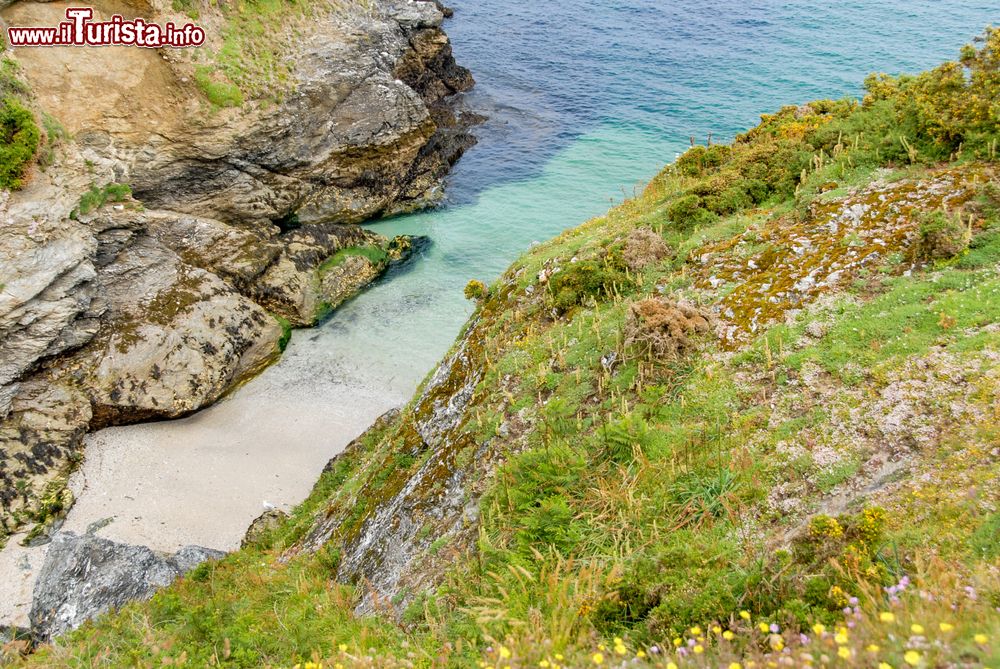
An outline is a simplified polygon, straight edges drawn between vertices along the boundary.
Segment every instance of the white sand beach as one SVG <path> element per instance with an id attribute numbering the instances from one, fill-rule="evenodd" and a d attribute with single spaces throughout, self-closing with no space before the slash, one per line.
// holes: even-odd
<path id="1" fill-rule="evenodd" d="M 417 382 L 412 374 L 406 379 L 372 379 L 372 369 L 362 369 L 362 363 L 330 349 L 329 341 L 318 330 L 297 332 L 281 361 L 216 405 L 184 419 L 104 429 L 86 437 L 85 460 L 69 481 L 77 499 L 62 528 L 82 534 L 91 524 L 107 522 L 97 533 L 107 538 L 170 553 L 189 543 L 226 551 L 238 548 L 248 525 L 265 510 L 265 504 L 287 510 L 305 499 L 326 463 L 384 412 L 403 403 Z M 27 548 L 18 545 L 24 535 L 12 537 L 0 554 L 0 624 L 27 627 L 34 576 L 44 563 L 45 547 Z"/>

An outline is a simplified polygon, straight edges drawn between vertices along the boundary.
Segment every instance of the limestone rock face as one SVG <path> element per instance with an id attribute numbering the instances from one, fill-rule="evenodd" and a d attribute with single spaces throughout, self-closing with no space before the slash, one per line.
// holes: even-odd
<path id="1" fill-rule="evenodd" d="M 474 85 L 469 72 L 455 63 L 448 38 L 441 28 L 443 15 L 432 1 L 374 2 L 371 12 L 336 13 L 318 18 L 298 41 L 292 88 L 275 104 L 248 104 L 241 108 L 195 118 L 186 117 L 141 139 L 94 132 L 90 137 L 90 147 L 99 157 L 120 162 L 137 197 L 152 207 L 165 208 L 243 225 L 263 224 L 295 218 L 299 222 L 358 222 L 374 216 L 411 210 L 441 198 L 440 181 L 451 165 L 473 141 L 443 99 Z"/>
<path id="2" fill-rule="evenodd" d="M 444 172 L 473 140 L 448 99 L 473 85 L 469 72 L 455 63 L 437 4 L 423 0 L 377 0 L 365 11 L 337 11 L 315 17 L 294 39 L 288 90 L 270 100 L 249 100 L 237 109 L 211 109 L 176 55 L 159 56 L 142 49 L 96 50 L 85 59 L 59 50 L 19 52 L 20 69 L 40 108 L 65 123 L 73 139 L 58 146 L 53 166 L 33 173 L 21 192 L 0 194 L 0 539 L 28 521 L 49 528 L 59 505 L 43 505 L 43 499 L 61 499 L 55 486 L 81 456 L 82 437 L 90 430 L 134 421 L 183 416 L 209 404 L 277 357 L 286 327 L 312 325 L 408 253 L 408 239 L 389 240 L 351 224 L 373 216 L 409 210 L 437 201 Z M 3 11 L 5 20 L 27 25 L 45 24 L 61 8 L 18 2 Z M 134 197 L 83 209 L 80 197 L 112 183 L 129 184 Z M 152 1 L 147 8 L 153 21 L 171 11 L 169 3 Z M 96 0 L 97 13 L 116 11 L 117 5 Z M 108 71 L 129 70 L 130 76 L 108 77 Z"/>
<path id="3" fill-rule="evenodd" d="M 67 363 L 90 370 L 85 383 L 100 424 L 131 422 L 151 417 L 175 417 L 188 413 L 216 400 L 230 385 L 265 365 L 276 353 L 276 343 L 281 335 L 280 325 L 255 303 L 240 294 L 215 275 L 183 263 L 174 252 L 145 235 L 120 253 L 115 260 L 101 271 L 102 286 L 109 304 L 107 317 L 111 327 Z"/>
<path id="4" fill-rule="evenodd" d="M 78 627 L 84 622 L 104 612 L 115 609 L 130 601 L 150 598 L 156 589 L 170 584 L 177 578 L 203 562 L 224 557 L 222 552 L 196 546 L 186 546 L 171 556 L 160 555 L 145 547 L 119 543 L 91 534 L 79 535 L 69 532 L 60 532 L 52 539 L 45 562 L 35 587 L 30 615 L 32 636 L 37 640 L 47 640 Z"/>

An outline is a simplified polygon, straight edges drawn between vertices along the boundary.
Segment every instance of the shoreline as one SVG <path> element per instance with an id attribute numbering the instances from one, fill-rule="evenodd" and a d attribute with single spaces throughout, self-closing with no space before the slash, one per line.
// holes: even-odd
<path id="1" fill-rule="evenodd" d="M 186 418 L 107 428 L 86 436 L 85 460 L 70 477 L 69 486 L 76 499 L 59 530 L 82 534 L 94 526 L 96 535 L 123 543 L 146 546 L 157 552 L 171 553 L 188 544 L 229 552 L 238 548 L 249 525 L 270 506 L 288 511 L 307 497 L 326 464 L 383 413 L 407 401 L 404 387 L 389 388 L 374 378 L 364 379 L 360 365 L 353 369 L 317 363 L 313 337 L 295 337 L 281 360 L 219 402 Z M 46 556 L 47 546 L 23 547 L 18 543 L 26 534 L 13 535 L 0 553 L 0 626 L 28 628 L 33 586 Z M 317 374 L 311 383 L 303 382 L 302 371 L 311 369 Z"/>

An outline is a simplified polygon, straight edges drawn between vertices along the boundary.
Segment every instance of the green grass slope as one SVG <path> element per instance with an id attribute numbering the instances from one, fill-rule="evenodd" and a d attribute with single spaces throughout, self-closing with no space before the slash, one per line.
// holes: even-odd
<path id="1" fill-rule="evenodd" d="M 398 416 L 381 421 L 330 465 L 311 495 L 282 528 L 217 564 L 203 566 L 147 603 L 128 605 L 23 660 L 26 666 L 580 667 L 584 666 L 729 667 L 831 666 L 900 667 L 1000 667 L 1000 186 L 996 162 L 1000 125 L 1000 32 L 988 31 L 980 45 L 963 50 L 961 60 L 910 78 L 871 77 L 864 101 L 821 101 L 780 110 L 731 144 L 693 148 L 655 178 L 642 195 L 528 253 L 488 290 L 447 363 Z M 376 530 L 397 537 L 411 559 L 399 579 L 375 588 L 379 559 L 367 547 Z M 353 613 L 374 588 L 384 596 L 365 617 Z M 379 512 L 401 501 L 398 518 L 381 529 Z M 443 422 L 442 407 L 462 396 L 459 413 Z"/>

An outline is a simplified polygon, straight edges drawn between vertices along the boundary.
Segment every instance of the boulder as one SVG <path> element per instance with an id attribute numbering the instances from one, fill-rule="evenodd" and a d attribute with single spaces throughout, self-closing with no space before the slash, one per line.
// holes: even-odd
<path id="1" fill-rule="evenodd" d="M 220 559 L 225 556 L 223 552 L 196 546 L 186 546 L 173 555 L 161 555 L 145 547 L 115 542 L 92 534 L 77 535 L 69 531 L 56 534 L 49 547 L 47 556 L 35 586 L 30 616 L 32 636 L 37 640 L 44 642 L 76 628 L 86 621 L 110 610 L 114 610 L 131 601 L 148 599 L 158 589 L 171 583 L 180 576 L 205 561 Z"/>

